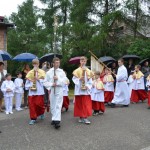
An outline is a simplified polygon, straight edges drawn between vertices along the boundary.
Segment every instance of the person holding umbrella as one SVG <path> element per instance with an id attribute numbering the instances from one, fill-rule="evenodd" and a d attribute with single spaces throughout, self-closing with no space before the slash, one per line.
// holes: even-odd
<path id="1" fill-rule="evenodd" d="M 132 70 L 133 71 L 135 67 L 135 65 L 133 63 L 133 59 L 129 59 L 127 67 L 128 75 L 129 76 Z"/>
<path id="2" fill-rule="evenodd" d="M 7 74 L 7 70 L 4 70 L 4 63 L 2 62 L 0 62 L 0 87 L 1 87 L 2 84 L 5 79 L 5 75 Z M 0 111 L 1 112 L 3 112 L 2 105 L 3 93 L 0 88 Z"/>

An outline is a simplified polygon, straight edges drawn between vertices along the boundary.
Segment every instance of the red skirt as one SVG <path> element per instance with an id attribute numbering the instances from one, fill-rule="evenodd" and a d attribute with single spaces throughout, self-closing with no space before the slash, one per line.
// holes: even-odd
<path id="1" fill-rule="evenodd" d="M 92 101 L 92 109 L 98 111 L 105 112 L 105 106 L 104 102 L 102 102 Z"/>
<path id="2" fill-rule="evenodd" d="M 63 103 L 62 107 L 68 109 L 70 102 L 69 97 L 67 96 L 63 96 Z"/>
<path id="3" fill-rule="evenodd" d="M 148 105 L 150 108 L 150 91 L 148 91 Z"/>
<path id="4" fill-rule="evenodd" d="M 144 90 L 132 90 L 131 97 L 131 102 L 133 102 L 138 103 L 140 99 L 141 100 L 143 101 L 147 99 L 147 92 Z"/>
<path id="5" fill-rule="evenodd" d="M 104 94 L 105 103 L 111 102 L 114 96 L 114 92 L 110 91 L 105 91 Z"/>
<path id="6" fill-rule="evenodd" d="M 28 96 L 28 100 L 29 108 L 30 118 L 33 120 L 37 119 L 37 117 L 43 114 L 44 114 L 45 110 L 44 101 L 44 96 L 42 95 L 38 95 L 34 96 Z"/>
<path id="7" fill-rule="evenodd" d="M 90 116 L 92 116 L 92 105 L 91 96 L 89 95 L 82 95 L 80 96 L 75 96 L 74 111 L 74 117 L 77 117 L 86 118 Z"/>

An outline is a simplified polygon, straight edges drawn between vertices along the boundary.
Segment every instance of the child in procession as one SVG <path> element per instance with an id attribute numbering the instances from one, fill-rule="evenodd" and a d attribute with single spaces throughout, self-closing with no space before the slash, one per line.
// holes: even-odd
<path id="1" fill-rule="evenodd" d="M 42 121 L 44 118 L 45 109 L 44 102 L 44 86 L 43 86 L 45 75 L 45 71 L 44 71 L 41 69 L 39 69 L 39 60 L 37 59 L 33 59 L 32 61 L 33 69 L 29 71 L 27 75 L 26 76 L 26 82 L 25 86 L 26 90 L 29 90 L 28 99 L 29 107 L 30 119 L 29 125 L 34 125 L 36 122 L 37 118 L 40 118 Z"/>
<path id="2" fill-rule="evenodd" d="M 130 98 L 131 98 L 132 88 L 133 90 L 134 81 L 133 77 L 134 71 L 131 71 L 127 81 L 129 89 Z"/>
<path id="3" fill-rule="evenodd" d="M 92 107 L 93 111 L 93 116 L 96 116 L 100 114 L 100 113 L 104 113 L 105 112 L 104 97 L 104 87 L 103 83 L 100 78 L 100 73 L 101 72 L 97 71 L 95 73 L 95 80 L 93 82 L 93 86 L 91 90 Z"/>
<path id="4" fill-rule="evenodd" d="M 22 76 L 22 74 L 23 73 L 19 72 L 17 73 L 17 77 L 14 82 L 15 86 L 15 94 L 16 106 L 16 110 L 19 111 L 24 110 L 21 108 L 21 104 L 24 91 L 23 87 L 24 87 Z"/>
<path id="5" fill-rule="evenodd" d="M 15 86 L 13 82 L 12 80 L 11 82 L 11 75 L 10 74 L 6 74 L 5 79 L 6 79 L 2 84 L 1 89 L 4 95 L 5 107 L 6 111 L 5 111 L 7 115 L 9 114 L 13 114 L 12 107 L 13 109 L 13 98 L 14 94 Z"/>
<path id="6" fill-rule="evenodd" d="M 148 109 L 150 109 L 150 74 L 147 78 L 147 82 L 146 85 L 148 89 Z"/>
<path id="7" fill-rule="evenodd" d="M 72 79 L 75 85 L 74 96 L 75 94 L 74 105 L 74 117 L 78 117 L 81 118 L 77 121 L 80 123 L 89 124 L 91 123 L 87 118 L 91 116 L 92 116 L 92 103 L 90 93 L 92 86 L 92 82 L 93 72 L 86 67 L 87 59 L 85 56 L 82 56 L 80 59 L 80 67 L 73 71 L 73 77 Z"/>
<path id="8" fill-rule="evenodd" d="M 68 96 L 69 88 L 68 87 L 70 83 L 69 79 L 66 77 L 65 81 L 66 81 L 64 86 L 63 89 L 63 100 L 62 111 L 64 107 L 67 113 L 67 110 L 68 112 L 70 101 Z M 66 75 L 66 72 L 65 73 Z"/>
<path id="9" fill-rule="evenodd" d="M 142 103 L 145 99 L 146 101 L 147 95 L 147 94 L 145 90 L 144 79 L 144 74 L 140 71 L 141 67 L 140 65 L 136 65 L 135 67 L 135 71 L 133 75 L 133 76 L 134 81 L 133 86 L 131 97 L 131 102 L 134 103 L 138 103 L 141 99 Z"/>
<path id="10" fill-rule="evenodd" d="M 106 68 L 105 70 L 105 74 L 107 75 L 105 75 L 103 80 L 104 86 L 105 92 L 104 90 L 105 103 L 111 103 L 112 100 L 114 96 L 114 79 L 111 73 L 111 69 L 110 68 Z"/>

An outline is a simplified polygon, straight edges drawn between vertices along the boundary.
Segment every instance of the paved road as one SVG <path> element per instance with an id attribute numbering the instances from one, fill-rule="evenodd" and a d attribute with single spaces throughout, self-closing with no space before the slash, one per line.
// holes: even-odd
<path id="1" fill-rule="evenodd" d="M 62 114 L 62 126 L 60 130 L 55 130 L 50 124 L 50 114 L 46 112 L 46 117 L 44 121 L 39 120 L 37 124 L 33 126 L 29 126 L 28 123 L 29 119 L 28 114 L 28 109 L 18 113 L 14 111 L 13 115 L 6 116 L 5 114 L 0 114 L 0 129 L 3 133 L 0 133 L 0 150 L 150 150 L 150 110 L 146 109 L 147 107 L 146 103 L 140 103 L 138 104 L 131 104 L 129 108 L 107 108 L 106 113 L 103 115 L 89 118 L 93 124 L 87 125 L 79 124 L 76 118 L 73 118 L 73 104 L 71 104 L 69 112 Z"/>

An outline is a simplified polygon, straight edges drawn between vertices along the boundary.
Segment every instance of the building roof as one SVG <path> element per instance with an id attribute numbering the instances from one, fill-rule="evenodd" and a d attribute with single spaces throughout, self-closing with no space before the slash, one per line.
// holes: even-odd
<path id="1" fill-rule="evenodd" d="M 4 21 L 4 17 L 2 16 L 0 16 L 0 27 L 4 27 L 8 28 L 9 27 L 14 27 L 14 24 L 12 23 L 7 23 Z"/>
<path id="2" fill-rule="evenodd" d="M 0 27 L 8 27 L 6 28 L 10 27 L 14 27 L 15 25 L 12 23 L 8 23 L 0 22 Z"/>

